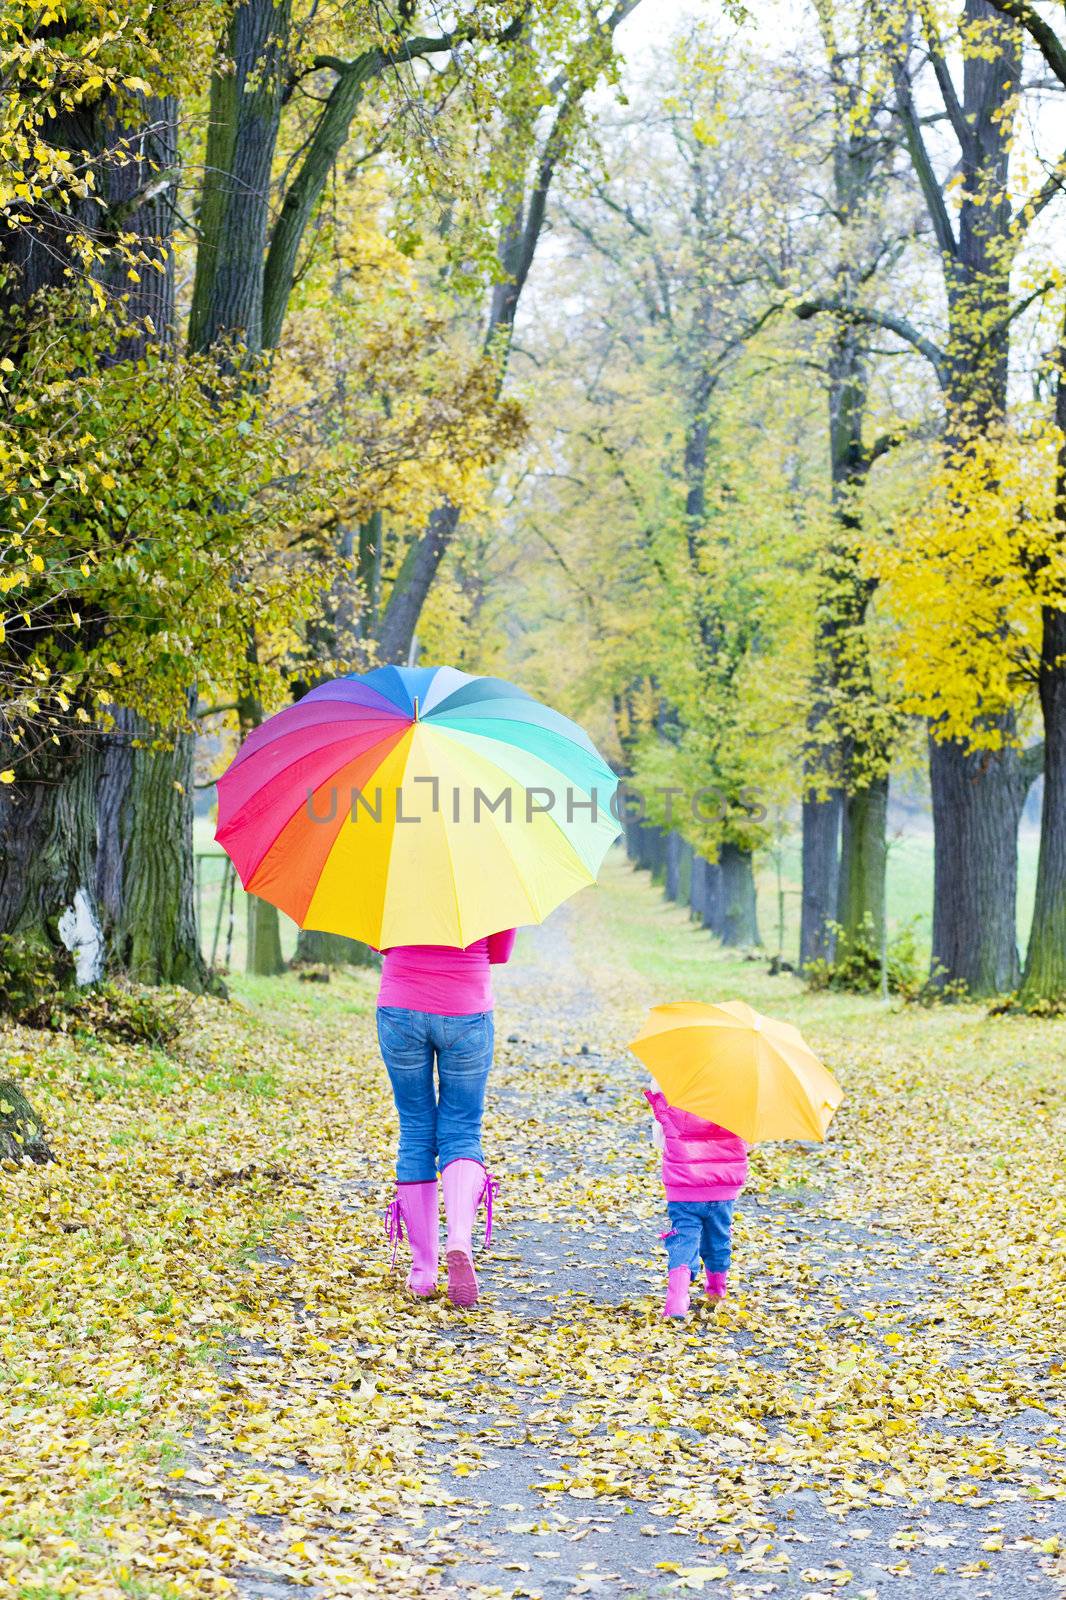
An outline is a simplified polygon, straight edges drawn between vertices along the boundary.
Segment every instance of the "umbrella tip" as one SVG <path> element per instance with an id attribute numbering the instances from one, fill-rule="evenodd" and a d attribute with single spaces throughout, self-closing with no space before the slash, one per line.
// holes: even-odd
<path id="1" fill-rule="evenodd" d="M 419 721 L 419 699 L 417 695 L 414 698 L 414 721 Z"/>

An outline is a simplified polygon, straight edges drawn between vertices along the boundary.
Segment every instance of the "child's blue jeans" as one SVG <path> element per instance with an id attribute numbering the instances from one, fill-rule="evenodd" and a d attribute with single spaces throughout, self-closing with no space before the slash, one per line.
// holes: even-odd
<path id="1" fill-rule="evenodd" d="M 663 1237 L 667 1249 L 669 1270 L 688 1265 L 694 1276 L 698 1273 L 701 1255 L 706 1270 L 713 1272 L 727 1272 L 730 1266 L 732 1221 L 735 1201 L 731 1200 L 712 1201 L 669 1201 L 667 1209 L 672 1228 Z"/>
<path id="2" fill-rule="evenodd" d="M 396 1180 L 401 1183 L 430 1181 L 453 1160 L 465 1158 L 483 1162 L 481 1131 L 487 1080 L 493 1057 L 494 1025 L 492 1012 L 457 1015 L 443 1015 L 395 1007 L 378 1007 L 377 1016 L 379 1044 L 392 1087 L 400 1125 Z"/>

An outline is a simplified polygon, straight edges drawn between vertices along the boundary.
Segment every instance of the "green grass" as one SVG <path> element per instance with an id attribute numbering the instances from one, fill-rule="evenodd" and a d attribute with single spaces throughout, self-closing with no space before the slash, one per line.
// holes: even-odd
<path id="1" fill-rule="evenodd" d="M 886 903 L 890 938 L 913 924 L 918 948 L 927 954 L 931 943 L 934 856 L 932 826 L 890 836 L 886 888 Z M 781 947 L 786 960 L 795 960 L 798 951 L 801 897 L 800 840 L 798 834 L 787 837 L 780 850 L 780 885 L 784 894 L 783 940 Z M 759 927 L 764 944 L 769 951 L 778 950 L 779 932 L 778 869 L 771 850 L 761 855 L 756 869 Z M 1019 835 L 1017 926 L 1020 947 L 1024 950 L 1033 909 L 1039 838 L 1037 830 L 1028 828 Z"/>
<path id="2" fill-rule="evenodd" d="M 977 1084 L 992 1078 L 1027 1099 L 1049 1082 L 1057 1083 L 1066 1023 L 1013 1017 L 990 1017 L 984 1004 L 913 1006 L 894 999 L 887 1005 L 876 995 L 809 990 L 794 973 L 771 975 L 766 957 L 723 949 L 708 933 L 692 924 L 685 909 L 664 900 L 644 872 L 634 873 L 619 849 L 608 855 L 597 886 L 580 895 L 580 911 L 595 922 L 595 963 L 600 969 L 638 974 L 658 1001 L 743 999 L 766 1014 L 785 1016 L 799 1026 L 855 1043 L 861 1051 L 879 1046 L 921 1053 L 962 1052 Z M 896 1084 L 905 1099 L 916 1089 L 909 1077 Z"/>

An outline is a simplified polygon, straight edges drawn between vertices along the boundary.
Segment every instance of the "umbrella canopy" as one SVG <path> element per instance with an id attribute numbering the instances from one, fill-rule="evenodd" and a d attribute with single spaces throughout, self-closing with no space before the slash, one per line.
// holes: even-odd
<path id="1" fill-rule="evenodd" d="M 610 807 L 618 780 L 583 731 L 574 723 L 502 679 L 470 676 L 450 667 L 405 669 L 390 666 L 324 683 L 253 731 L 218 784 L 217 840 L 232 858 L 246 890 L 277 905 L 303 927 L 355 937 L 379 948 L 408 943 L 466 946 L 489 932 L 541 920 L 567 896 L 594 881 L 606 850 L 620 831 Z"/>
<path id="2" fill-rule="evenodd" d="M 648 1067 L 671 1105 L 712 1121 L 752 1143 L 768 1140 L 822 1140 L 843 1094 L 839 1084 L 808 1047 L 796 1027 L 761 1015 L 742 1001 L 731 1001 L 714 1005 L 687 1001 L 654 1007 L 630 1047 Z"/>

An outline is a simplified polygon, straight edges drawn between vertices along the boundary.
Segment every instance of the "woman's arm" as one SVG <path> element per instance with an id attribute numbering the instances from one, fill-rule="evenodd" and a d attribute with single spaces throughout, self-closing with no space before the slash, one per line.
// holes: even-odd
<path id="1" fill-rule="evenodd" d="M 492 934 L 488 936 L 488 956 L 490 964 L 507 964 L 514 948 L 516 937 L 516 929 L 509 929 Z"/>

